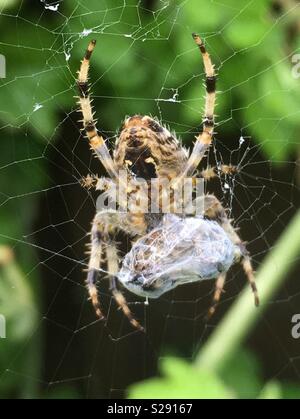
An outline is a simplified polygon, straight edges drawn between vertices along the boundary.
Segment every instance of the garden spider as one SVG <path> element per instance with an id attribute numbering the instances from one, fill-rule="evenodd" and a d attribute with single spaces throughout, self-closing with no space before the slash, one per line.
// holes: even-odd
<path id="1" fill-rule="evenodd" d="M 96 44 L 96 40 L 90 41 L 78 73 L 79 102 L 83 118 L 83 125 L 91 148 L 103 165 L 111 179 L 87 178 L 86 183 L 99 189 L 105 189 L 108 195 L 111 186 L 121 187 L 125 183 L 126 191 L 138 200 L 140 188 L 128 187 L 126 182 L 137 177 L 146 179 L 146 188 L 152 178 L 166 178 L 171 182 L 174 191 L 184 178 L 191 178 L 212 143 L 214 124 L 214 111 L 216 92 L 216 74 L 209 55 L 199 35 L 193 34 L 194 39 L 200 50 L 203 59 L 206 78 L 206 94 L 203 130 L 196 138 L 193 150 L 190 155 L 170 132 L 155 119 L 148 116 L 135 115 L 126 119 L 117 138 L 112 158 L 101 134 L 97 130 L 93 114 L 89 92 L 88 77 L 90 58 Z M 89 295 L 98 317 L 104 319 L 97 291 L 97 276 L 103 271 L 101 267 L 106 263 L 109 277 L 111 290 L 116 302 L 132 325 L 139 330 L 144 330 L 130 310 L 122 293 L 117 287 L 117 278 L 129 289 L 137 294 L 153 297 L 157 297 L 177 285 L 174 277 L 169 282 L 156 281 L 152 274 L 151 286 L 146 282 L 145 267 L 140 265 L 132 268 L 134 272 L 130 271 L 130 257 L 139 253 L 141 242 L 153 243 L 155 251 L 154 239 L 165 231 L 162 225 L 165 215 L 146 213 L 135 207 L 128 211 L 124 211 L 128 203 L 119 198 L 117 204 L 119 210 L 98 210 L 92 224 L 90 252 L 86 283 Z M 204 212 L 201 227 L 210 236 L 211 226 L 203 220 L 210 220 L 218 225 L 220 237 L 232 245 L 233 253 L 229 262 L 223 263 L 224 257 L 221 253 L 217 254 L 221 262 L 217 271 L 206 276 L 217 278 L 213 302 L 209 312 L 209 317 L 213 314 L 220 299 L 225 282 L 226 272 L 230 266 L 240 260 L 255 297 L 255 304 L 259 305 L 259 299 L 250 258 L 246 249 L 227 216 L 225 209 L 214 195 L 204 195 L 203 200 Z M 137 241 L 125 258 L 127 262 L 120 271 L 117 248 L 112 238 L 116 230 L 121 230 Z M 216 175 L 213 169 L 201 171 L 201 177 L 207 180 Z M 180 218 L 179 229 L 185 229 L 189 222 L 183 214 Z M 223 172 L 227 173 L 234 169 L 229 166 L 223 166 Z M 126 172 L 126 181 L 119 175 L 120 171 Z M 158 241 L 161 248 L 166 247 L 163 239 Z M 177 258 L 176 254 L 169 254 L 169 258 Z M 178 217 L 171 222 L 178 223 Z M 127 273 L 124 277 L 124 269 Z"/>

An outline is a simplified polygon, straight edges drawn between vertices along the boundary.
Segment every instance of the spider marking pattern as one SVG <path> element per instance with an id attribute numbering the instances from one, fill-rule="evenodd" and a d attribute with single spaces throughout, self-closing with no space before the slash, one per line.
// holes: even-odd
<path id="1" fill-rule="evenodd" d="M 202 132 L 198 134 L 191 153 L 186 150 L 172 133 L 156 119 L 149 116 L 137 115 L 126 118 L 122 126 L 111 157 L 103 136 L 97 130 L 91 103 L 88 80 L 90 58 L 97 42 L 93 39 L 89 44 L 79 70 L 77 82 L 79 94 L 79 102 L 83 126 L 91 149 L 104 166 L 109 177 L 100 179 L 89 176 L 85 183 L 88 188 L 93 186 L 109 193 L 109 189 L 112 184 L 119 188 L 122 181 L 119 175 L 120 170 L 126 171 L 127 179 L 142 178 L 148 182 L 154 178 L 166 178 L 172 182 L 174 191 L 184 178 L 195 176 L 196 170 L 212 143 L 214 128 L 214 113 L 216 94 L 216 73 L 210 57 L 199 35 L 193 33 L 193 38 L 200 51 L 204 63 L 206 92 L 205 107 Z M 120 259 L 116 243 L 112 240 L 117 230 L 125 232 L 133 241 L 141 240 L 153 231 L 163 221 L 163 214 L 144 213 L 138 209 L 125 212 L 128 203 L 118 198 L 118 209 L 98 211 L 92 223 L 90 246 L 90 254 L 87 272 L 86 286 L 97 316 L 101 319 L 105 319 L 97 290 L 98 277 L 103 273 L 103 266 L 106 265 L 112 294 L 116 302 L 133 327 L 143 331 L 142 326 L 134 316 L 118 286 L 118 276 Z M 253 291 L 256 306 L 259 301 L 251 260 L 244 244 L 237 233 L 220 201 L 213 195 L 203 196 L 204 218 L 218 223 L 224 233 L 238 251 L 232 264 L 240 262 Z M 225 284 L 227 267 L 216 276 L 216 284 L 211 308 L 208 313 L 209 318 L 213 315 L 219 302 Z M 200 172 L 200 177 L 207 181 L 216 176 L 216 170 L 211 167 Z M 151 291 L 162 286 L 160 282 L 154 280 L 148 290 L 151 298 Z M 234 173 L 234 166 L 225 166 L 220 168 L 225 174 Z M 132 189 L 129 194 L 138 196 L 138 189 Z M 137 268 L 138 274 L 143 274 L 142 268 Z"/>

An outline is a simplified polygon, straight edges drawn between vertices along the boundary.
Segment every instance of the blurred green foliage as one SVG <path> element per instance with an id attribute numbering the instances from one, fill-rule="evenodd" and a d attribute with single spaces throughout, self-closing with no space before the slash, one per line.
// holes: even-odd
<path id="1" fill-rule="evenodd" d="M 31 364 L 33 374 L 38 366 L 36 355 L 36 346 L 33 339 L 24 349 L 23 357 L 19 357 L 16 349 L 24 344 L 32 334 L 36 326 L 38 318 L 32 291 L 31 286 L 27 279 L 21 271 L 14 259 L 14 256 L 10 248 L 4 246 L 0 246 L 0 313 L 5 314 L 6 330 L 6 334 L 10 339 L 1 339 L 0 344 L 0 363 L 2 378 L 0 381 L 0 397 L 11 394 L 18 394 L 24 397 L 32 395 L 32 392 L 36 393 L 36 387 L 32 388 L 31 382 L 17 379 L 14 375 L 5 373 L 10 370 L 11 357 L 14 352 L 17 360 L 14 369 L 17 366 L 21 368 L 25 358 L 27 363 Z"/>
<path id="2" fill-rule="evenodd" d="M 155 378 L 133 386 L 129 394 L 132 399 L 150 398 L 163 399 L 170 399 L 181 398 L 179 399 L 217 398 L 224 399 L 233 398 L 233 393 L 224 383 L 219 377 L 209 371 L 204 370 L 200 372 L 195 370 L 191 365 L 180 359 L 174 358 L 166 358 L 161 364 L 161 373 L 164 378 Z"/>
<path id="3" fill-rule="evenodd" d="M 1 122 L 17 127 L 26 126 L 33 130 L 37 141 L 46 142 L 53 138 L 59 128 L 60 112 L 67 112 L 74 108 L 74 84 L 76 71 L 88 38 L 95 37 L 99 41 L 92 64 L 92 82 L 94 95 L 116 97 L 101 107 L 101 118 L 105 126 L 116 127 L 125 114 L 157 112 L 156 99 L 172 99 L 172 92 L 177 92 L 178 105 L 165 111 L 166 120 L 172 122 L 180 120 L 185 124 L 196 127 L 201 122 L 201 79 L 203 75 L 201 60 L 190 37 L 191 31 L 199 31 L 205 40 L 219 73 L 218 90 L 220 91 L 217 110 L 219 122 L 223 121 L 221 130 L 236 130 L 235 136 L 241 135 L 237 127 L 243 127 L 244 135 L 251 135 L 262 145 L 267 156 L 276 160 L 286 158 L 293 149 L 298 148 L 300 81 L 292 76 L 292 56 L 300 51 L 300 37 L 296 30 L 299 17 L 299 8 L 282 9 L 280 14 L 275 12 L 274 2 L 266 0 L 248 2 L 229 0 L 222 6 L 216 2 L 190 0 L 184 7 L 181 1 L 172 1 L 169 6 L 163 7 L 160 1 L 152 1 L 152 7 L 156 14 L 137 7 L 137 2 L 118 0 L 110 7 L 104 2 L 90 0 L 88 8 L 80 2 L 67 1 L 61 4 L 59 10 L 64 14 L 42 11 L 42 6 L 22 9 L 17 19 L 14 13 L 1 14 L 1 52 L 7 57 L 8 77 L 1 87 L 2 95 L 5 99 L 0 106 Z M 122 105 L 118 102 L 121 97 L 130 97 L 137 100 L 122 101 Z M 10 27 L 17 22 L 17 32 L 11 32 Z M 9 6 L 9 2 L 4 2 L 4 8 Z"/>
<path id="4" fill-rule="evenodd" d="M 85 2 L 69 0 L 59 3 L 58 13 L 45 9 L 46 2 L 23 2 L 16 0 L 0 0 L 0 51 L 7 59 L 7 78 L 0 80 L 0 153 L 1 157 L 0 198 L 1 243 L 16 247 L 19 261 L 1 265 L 0 298 L 0 313 L 6 313 L 11 340 L 0 346 L 0 370 L 3 378 L 12 352 L 22 342 L 27 349 L 18 360 L 19 366 L 32 364 L 33 375 L 40 375 L 40 360 L 43 356 L 41 342 L 28 338 L 38 325 L 38 311 L 39 281 L 36 272 L 28 274 L 33 266 L 34 252 L 30 246 L 21 246 L 24 234 L 30 232 L 38 211 L 39 195 L 35 193 L 50 185 L 45 156 L 49 144 L 54 144 L 63 127 L 63 122 L 76 108 L 74 97 L 76 72 L 88 39 L 92 37 L 98 40 L 91 72 L 92 89 L 99 112 L 101 128 L 110 134 L 126 114 L 143 113 L 156 114 L 181 133 L 185 142 L 190 146 L 193 136 L 189 131 L 196 131 L 202 116 L 202 86 L 203 72 L 201 60 L 189 34 L 196 30 L 203 36 L 218 70 L 218 120 L 220 124 L 218 131 L 231 136 L 250 135 L 263 149 L 267 159 L 283 160 L 299 149 L 299 115 L 300 81 L 292 77 L 292 56 L 300 51 L 300 40 L 298 30 L 299 8 L 291 6 L 287 9 L 283 0 L 277 9 L 270 0 L 212 2 L 204 0 L 139 2 L 134 0 L 89 1 L 87 6 Z M 37 385 L 30 386 L 25 378 L 7 374 L 7 380 L 0 380 L 0 396 L 38 396 Z M 207 381 L 224 396 L 238 396 L 238 373 L 233 383 L 224 384 L 221 377 L 207 376 L 204 371 L 202 377 L 191 376 L 196 389 L 200 380 Z M 173 360 L 163 366 L 168 381 L 172 374 L 175 381 L 181 379 L 184 372 L 181 363 Z M 284 391 L 273 383 L 264 390 L 264 397 Z"/>
<path id="5" fill-rule="evenodd" d="M 160 370 L 162 377 L 150 379 L 134 385 L 129 388 L 129 398 L 134 399 L 146 398 L 147 399 L 259 399 L 300 399 L 300 386 L 287 383 L 282 383 L 278 381 L 272 381 L 265 383 L 262 377 L 263 375 L 259 364 L 252 354 L 247 352 L 240 352 L 227 364 L 225 369 L 219 374 L 205 369 L 201 370 L 197 369 L 192 365 L 180 359 L 174 358 L 167 358 L 162 361 Z"/>

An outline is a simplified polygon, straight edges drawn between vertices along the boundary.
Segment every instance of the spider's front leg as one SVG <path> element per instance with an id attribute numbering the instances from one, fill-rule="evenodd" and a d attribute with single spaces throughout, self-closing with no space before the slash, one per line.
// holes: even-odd
<path id="1" fill-rule="evenodd" d="M 102 312 L 101 306 L 98 295 L 97 285 L 97 281 L 99 273 L 107 273 L 109 277 L 112 293 L 118 305 L 134 327 L 140 330 L 144 329 L 134 317 L 130 310 L 124 297 L 121 292 L 117 289 L 115 279 L 119 269 L 119 265 L 117 249 L 115 243 L 111 240 L 111 236 L 115 231 L 119 227 L 123 224 L 120 218 L 125 216 L 115 211 L 102 211 L 97 213 L 93 222 L 91 233 L 90 256 L 88 268 L 88 273 L 86 283 L 89 295 L 97 315 L 100 319 L 104 319 L 105 317 Z M 100 267 L 106 262 L 107 260 L 107 271 Z"/>
<path id="2" fill-rule="evenodd" d="M 206 91 L 205 108 L 203 124 L 203 131 L 196 137 L 196 141 L 194 147 L 183 171 L 176 181 L 176 183 L 180 183 L 185 177 L 192 175 L 212 143 L 214 127 L 214 113 L 216 94 L 216 76 L 214 66 L 212 63 L 209 53 L 207 52 L 203 42 L 199 35 L 193 33 L 193 37 L 200 50 L 203 60 L 205 72 L 205 81 Z"/>
<path id="3" fill-rule="evenodd" d="M 98 134 L 93 112 L 89 90 L 88 75 L 90 64 L 90 59 L 96 44 L 96 40 L 92 40 L 89 44 L 81 64 L 78 74 L 77 84 L 79 93 L 79 102 L 81 111 L 83 118 L 83 126 L 89 140 L 90 146 L 102 163 L 109 175 L 114 179 L 118 177 L 117 170 L 104 140 L 101 134 Z"/>

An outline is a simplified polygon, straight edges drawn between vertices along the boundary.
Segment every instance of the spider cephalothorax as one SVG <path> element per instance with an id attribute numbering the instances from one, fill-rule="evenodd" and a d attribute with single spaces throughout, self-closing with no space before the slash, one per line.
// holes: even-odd
<path id="1" fill-rule="evenodd" d="M 182 147 L 177 139 L 164 127 L 160 125 L 158 121 L 148 116 L 135 115 L 126 119 L 116 143 L 116 147 L 114 153 L 114 160 L 117 167 L 121 169 L 127 166 L 129 170 L 137 176 L 142 178 L 148 180 L 158 177 L 174 178 L 181 173 L 187 160 L 187 153 Z"/>
<path id="2" fill-rule="evenodd" d="M 84 57 L 78 74 L 79 102 L 83 117 L 83 123 L 91 148 L 102 163 L 111 179 L 95 179 L 89 175 L 85 183 L 89 187 L 95 184 L 98 189 L 105 190 L 104 197 L 111 196 L 113 190 L 124 190 L 126 195 L 119 193 L 113 199 L 116 205 L 113 209 L 98 208 L 92 224 L 90 257 L 88 266 L 87 285 L 88 291 L 98 317 L 104 318 L 98 297 L 97 284 L 99 273 L 104 272 L 102 266 L 106 262 L 112 293 L 116 301 L 133 326 L 139 329 L 143 329 L 131 312 L 122 293 L 117 287 L 116 279 L 135 294 L 156 298 L 178 285 L 199 280 L 217 278 L 216 287 L 212 306 L 209 311 L 209 315 L 213 314 L 222 292 L 226 277 L 226 273 L 234 263 L 241 262 L 255 296 L 255 304 L 259 303 L 251 261 L 243 243 L 233 227 L 222 205 L 214 195 L 206 195 L 196 198 L 202 209 L 202 214 L 190 213 L 184 208 L 180 214 L 174 215 L 178 196 L 177 192 L 187 178 L 196 180 L 195 171 L 212 143 L 214 124 L 214 111 L 216 91 L 216 76 L 214 67 L 202 41 L 197 34 L 192 34 L 203 58 L 205 72 L 206 98 L 202 132 L 197 136 L 191 155 L 186 151 L 181 142 L 154 118 L 138 115 L 126 118 L 116 142 L 112 157 L 104 140 L 97 130 L 93 115 L 89 93 L 88 80 L 89 63 L 96 41 L 91 41 Z M 145 197 L 149 198 L 153 180 L 166 180 L 170 183 L 170 202 L 166 209 L 163 205 L 165 192 L 160 183 L 156 183 L 159 211 L 153 211 L 152 201 L 142 208 L 141 203 Z M 113 239 L 117 229 L 125 232 L 133 241 L 133 246 L 122 262 L 121 268 L 116 244 Z M 207 181 L 217 175 L 214 167 L 200 171 L 200 177 Z M 226 174 L 234 173 L 235 169 L 231 166 L 218 167 L 218 172 L 222 171 Z M 136 181 L 141 178 L 144 182 Z"/>

